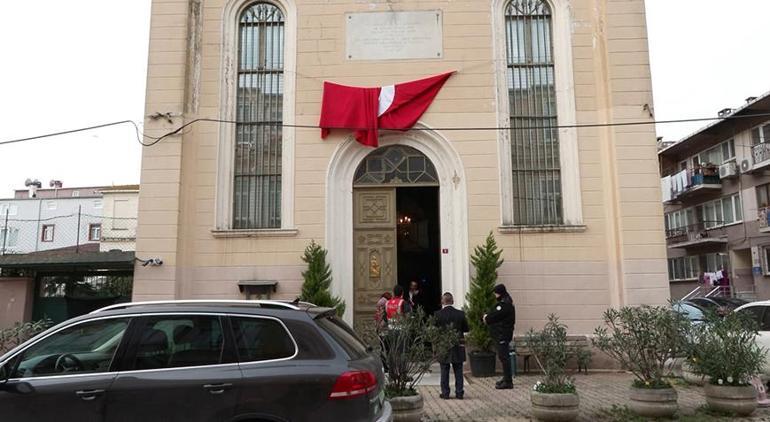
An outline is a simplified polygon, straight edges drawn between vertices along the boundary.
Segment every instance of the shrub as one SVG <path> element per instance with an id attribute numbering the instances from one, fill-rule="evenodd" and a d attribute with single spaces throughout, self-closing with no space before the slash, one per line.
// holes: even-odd
<path id="1" fill-rule="evenodd" d="M 668 308 L 646 306 L 628 307 L 606 310 L 603 316 L 605 327 L 596 328 L 593 344 L 618 362 L 635 376 L 634 386 L 641 388 L 669 388 L 670 384 L 664 379 L 666 361 L 686 352 L 688 334 L 691 326 L 690 322 L 680 314 Z"/>
<path id="2" fill-rule="evenodd" d="M 742 314 L 733 312 L 721 318 L 715 315 L 708 315 L 706 322 L 695 327 L 689 345 L 689 364 L 695 373 L 709 377 L 711 384 L 741 386 L 749 385 L 751 377 L 761 372 L 766 359 L 766 350 L 757 345 L 755 339 L 757 332 L 756 323 Z"/>
<path id="3" fill-rule="evenodd" d="M 52 323 L 52 321 L 45 319 L 37 321 L 21 323 L 16 323 L 13 327 L 2 329 L 0 329 L 0 355 L 6 352 L 48 328 Z"/>
<path id="4" fill-rule="evenodd" d="M 536 331 L 531 328 L 527 334 L 527 342 L 537 363 L 545 375 L 543 382 L 539 382 L 534 386 L 535 391 L 543 393 L 576 393 L 574 382 L 566 373 L 567 361 L 572 357 L 576 357 L 576 353 L 569 348 L 567 342 L 567 326 L 559 322 L 558 317 L 551 313 L 542 331 Z"/>
<path id="5" fill-rule="evenodd" d="M 332 280 L 330 267 L 326 261 L 327 251 L 313 240 L 305 249 L 302 259 L 309 266 L 302 274 L 304 280 L 301 291 L 300 300 L 312 303 L 318 306 L 325 307 L 334 308 L 339 316 L 343 316 L 345 309 L 345 302 L 340 298 L 332 296 L 329 290 Z"/>
<path id="6" fill-rule="evenodd" d="M 370 323 L 362 333 L 365 340 L 372 348 L 379 352 L 388 373 L 385 391 L 388 398 L 392 397 L 416 395 L 415 385 L 419 382 L 430 367 L 441 356 L 445 356 L 459 341 L 457 333 L 450 326 L 436 327 L 434 316 L 426 316 L 423 309 L 419 308 L 412 313 L 398 316 L 394 324 L 390 324 L 390 329 L 382 327 L 374 323 Z"/>
<path id="7" fill-rule="evenodd" d="M 469 332 L 466 337 L 466 341 L 470 350 L 491 352 L 493 348 L 493 343 L 488 326 L 483 322 L 483 315 L 489 311 L 495 304 L 494 287 L 497 281 L 497 269 L 504 263 L 501 258 L 502 250 L 498 249 L 491 231 L 483 244 L 476 247 L 470 260 L 476 271 L 466 296 L 466 303 L 465 310 L 469 325 Z"/>

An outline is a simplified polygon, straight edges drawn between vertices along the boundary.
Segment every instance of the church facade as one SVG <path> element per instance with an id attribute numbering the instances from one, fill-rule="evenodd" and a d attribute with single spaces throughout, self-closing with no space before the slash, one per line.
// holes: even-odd
<path id="1" fill-rule="evenodd" d="M 644 5 L 644 0 L 441 0 L 429 1 L 383 0 L 153 0 L 144 131 L 151 136 L 171 134 L 143 151 L 136 257 L 162 259 L 163 265 L 137 265 L 134 276 L 134 300 L 187 299 L 238 299 L 253 291 L 283 299 L 294 299 L 301 290 L 304 248 L 313 240 L 327 248 L 335 294 L 346 300 L 348 321 L 370 318 L 376 299 L 395 285 L 418 281 L 428 307 L 435 306 L 441 292 L 450 290 L 461 304 L 473 274 L 469 256 L 490 232 L 504 251 L 499 277 L 515 298 L 520 331 L 541 324 L 549 313 L 557 313 L 575 333 L 591 333 L 606 308 L 628 304 L 664 304 L 669 296 L 657 156 Z M 362 87 L 384 87 L 373 92 L 390 105 L 398 84 L 454 71 L 410 130 L 381 124 L 377 147 L 362 145 L 354 134 L 356 127 L 333 128 L 322 141 L 319 123 L 325 82 Z M 357 111 L 332 95 L 334 109 Z"/>

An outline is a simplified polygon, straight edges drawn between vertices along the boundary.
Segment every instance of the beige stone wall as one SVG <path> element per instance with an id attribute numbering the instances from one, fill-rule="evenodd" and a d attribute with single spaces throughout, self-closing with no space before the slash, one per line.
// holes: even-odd
<path id="1" fill-rule="evenodd" d="M 499 274 L 515 295 L 519 320 L 517 331 L 539 324 L 551 311 L 560 314 L 574 332 L 590 333 L 605 307 L 631 303 L 663 303 L 669 299 L 654 129 L 653 125 L 578 129 L 579 169 L 585 230 L 567 233 L 499 233 L 501 206 L 497 135 L 492 131 L 453 131 L 444 133 L 461 157 L 466 175 L 469 247 L 477 245 L 490 230 L 495 231 L 506 261 Z M 199 123 L 151 148 L 144 149 L 139 210 L 138 258 L 162 257 L 163 267 L 136 267 L 134 299 L 238 297 L 237 280 L 268 279 L 279 280 L 278 297 L 292 297 L 299 292 L 302 249 L 312 239 L 325 242 L 325 180 L 331 156 L 345 136 L 339 133 L 322 142 L 317 129 L 296 129 L 295 138 L 294 237 L 215 238 L 211 232 L 214 225 L 218 141 L 221 128 L 215 123 Z M 455 69 L 459 72 L 450 79 L 421 121 L 429 127 L 490 126 L 498 125 L 491 2 L 475 0 L 411 1 L 383 2 L 297 0 L 296 124 L 313 125 L 318 123 L 323 79 L 351 85 L 385 85 Z M 573 0 L 570 9 L 576 119 L 580 124 L 652 120 L 643 106 L 652 100 L 643 0 Z M 185 114 L 172 124 L 147 119 L 146 130 L 156 134 L 197 117 L 220 116 L 224 0 L 204 0 L 202 9 L 199 80 L 188 54 L 188 0 L 153 0 L 146 110 Z M 383 10 L 443 10 L 444 59 L 376 62 L 352 62 L 345 60 L 344 12 Z M 336 283 L 351 282 L 351 275 L 335 274 Z M 189 105 L 191 92 L 197 92 L 197 110 Z"/>

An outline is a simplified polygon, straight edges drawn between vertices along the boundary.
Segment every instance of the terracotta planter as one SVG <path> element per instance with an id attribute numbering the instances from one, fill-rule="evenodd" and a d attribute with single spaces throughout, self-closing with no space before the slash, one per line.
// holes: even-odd
<path id="1" fill-rule="evenodd" d="M 682 366 L 682 377 L 688 384 L 702 386 L 706 384 L 707 380 L 706 375 L 699 375 L 695 373 L 689 363 L 685 362 Z"/>
<path id="2" fill-rule="evenodd" d="M 394 397 L 389 399 L 393 412 L 393 422 L 420 422 L 424 414 L 423 403 L 423 399 L 421 395 L 417 394 L 418 395 L 410 396 Z"/>
<path id="3" fill-rule="evenodd" d="M 579 413 L 579 398 L 577 394 L 549 394 L 532 391 L 531 396 L 532 411 L 535 418 L 542 421 L 572 421 L 576 419 Z"/>
<path id="4" fill-rule="evenodd" d="M 629 409 L 639 416 L 654 418 L 672 417 L 677 412 L 678 408 L 677 400 L 678 396 L 677 392 L 673 388 L 655 389 L 645 389 L 632 387 L 630 390 L 629 401 Z"/>
<path id="5" fill-rule="evenodd" d="M 494 353 L 473 351 L 469 353 L 469 359 L 471 371 L 471 375 L 474 377 L 491 377 L 495 375 L 496 356 Z"/>
<path id="6" fill-rule="evenodd" d="M 704 386 L 704 391 L 708 405 L 712 408 L 717 410 L 734 413 L 740 416 L 747 416 L 753 413 L 758 406 L 756 389 L 752 386 L 726 386 L 714 385 L 709 383 Z"/>

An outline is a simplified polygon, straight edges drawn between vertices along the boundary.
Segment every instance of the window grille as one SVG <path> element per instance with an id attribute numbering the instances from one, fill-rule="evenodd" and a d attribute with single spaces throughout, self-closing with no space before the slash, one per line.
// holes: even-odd
<path id="1" fill-rule="evenodd" d="M 280 9 L 273 4 L 258 2 L 250 6 L 242 13 L 239 24 L 239 52 L 237 81 L 236 140 L 234 159 L 233 214 L 233 229 L 277 228 L 281 227 L 282 139 L 283 104 L 284 32 L 284 16 Z"/>
<path id="2" fill-rule="evenodd" d="M 550 6 L 543 0 L 512 0 L 505 8 L 507 71 L 511 133 L 513 220 L 516 225 L 548 225 L 563 224 L 560 162 L 554 68 L 552 38 L 552 19 Z"/>

